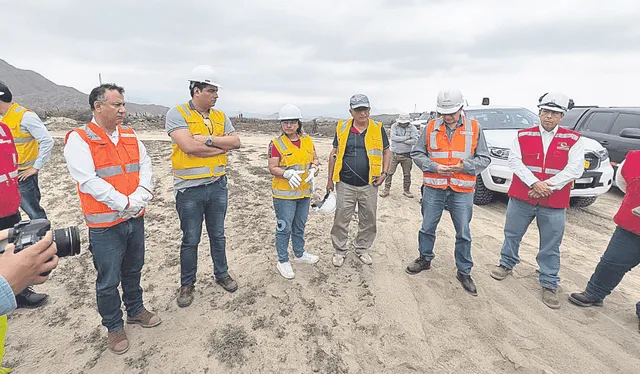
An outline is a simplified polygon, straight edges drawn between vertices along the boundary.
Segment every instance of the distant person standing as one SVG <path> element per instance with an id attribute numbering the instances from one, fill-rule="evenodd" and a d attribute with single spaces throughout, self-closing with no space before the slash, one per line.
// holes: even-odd
<path id="1" fill-rule="evenodd" d="M 540 237 L 540 245 L 536 259 L 539 267 L 539 282 L 542 288 L 542 302 L 551 309 L 560 309 L 560 303 L 557 293 L 560 265 L 560 246 L 562 242 L 566 220 L 566 210 L 569 206 L 572 183 L 575 179 L 580 178 L 584 171 L 584 144 L 580 134 L 558 126 L 569 106 L 570 99 L 562 93 L 551 92 L 540 96 L 538 105 L 541 124 L 530 128 L 519 130 L 509 152 L 508 163 L 513 174 L 513 178 L 508 194 L 510 198 L 507 209 L 504 230 L 504 241 L 502 246 L 500 264 L 490 272 L 495 280 L 504 280 L 520 261 L 519 254 L 520 243 L 535 217 Z"/>
<path id="2" fill-rule="evenodd" d="M 293 279 L 295 275 L 289 259 L 289 242 L 291 242 L 294 254 L 293 262 L 297 264 L 315 264 L 320 258 L 306 251 L 304 233 L 310 207 L 310 199 L 315 188 L 315 180 L 318 170 L 318 160 L 314 145 L 311 137 L 303 132 L 301 120 L 302 116 L 300 109 L 292 104 L 286 104 L 280 109 L 278 118 L 282 128 L 282 134 L 271 142 L 269 146 L 268 163 L 269 171 L 273 175 L 272 184 L 272 194 L 276 218 L 276 226 L 275 241 L 278 258 L 277 269 L 284 278 Z"/>
<path id="3" fill-rule="evenodd" d="M 51 136 L 41 120 L 35 113 L 13 102 L 12 93 L 4 83 L 0 81 L 0 121 L 8 126 L 13 137 L 18 157 L 18 171 L 17 178 L 21 197 L 20 206 L 30 219 L 48 218 L 45 211 L 40 205 L 41 195 L 38 183 L 38 173 L 50 158 L 54 142 Z M 44 305 L 49 297 L 45 294 L 36 293 L 29 287 L 16 296 L 17 303 L 19 308 L 34 308 Z M 18 211 L 16 216 L 20 221 L 20 215 Z"/>
<path id="4" fill-rule="evenodd" d="M 114 84 L 102 84 L 92 90 L 88 97 L 93 116 L 91 122 L 67 133 L 65 140 L 64 155 L 70 175 L 76 182 L 82 210 L 86 224 L 89 228 L 89 247 L 97 273 L 96 286 L 97 306 L 103 325 L 108 331 L 107 344 L 110 351 L 116 354 L 124 354 L 129 348 L 129 342 L 124 328 L 122 306 L 123 300 L 127 314 L 127 323 L 140 325 L 146 328 L 155 327 L 161 323 L 160 317 L 146 309 L 143 302 L 143 290 L 140 283 L 145 253 L 144 215 L 146 206 L 153 198 L 153 184 L 152 163 L 143 144 L 131 127 L 123 125 L 125 111 L 124 89 Z M 122 290 L 122 300 L 118 289 L 119 285 Z"/>
<path id="5" fill-rule="evenodd" d="M 227 159 L 226 152 L 240 147 L 240 140 L 228 116 L 223 112 L 213 108 L 217 102 L 220 85 L 217 73 L 209 65 L 200 65 L 192 70 L 189 83 L 190 100 L 169 110 L 166 116 L 166 130 L 173 141 L 171 158 L 176 206 L 182 232 L 182 242 L 180 250 L 181 283 L 177 300 L 178 307 L 186 307 L 192 304 L 197 272 L 197 252 L 202 233 L 202 225 L 204 220 L 209 238 L 210 252 L 213 262 L 215 282 L 228 292 L 236 292 L 238 283 L 229 275 L 226 254 L 225 221 L 228 204 L 228 188 L 226 172 Z"/>
<path id="6" fill-rule="evenodd" d="M 335 253 L 332 260 L 334 266 L 342 267 L 348 250 L 348 235 L 349 227 L 357 205 L 358 211 L 358 231 L 354 241 L 355 253 L 362 263 L 372 265 L 372 259 L 369 252 L 377 233 L 376 221 L 378 188 L 387 177 L 390 163 L 390 154 L 388 137 L 381 123 L 370 119 L 370 101 L 364 94 L 355 94 L 350 99 L 350 109 L 351 119 L 338 122 L 331 152 L 329 158 L 327 191 L 335 189 L 337 202 L 331 236 Z"/>
<path id="7" fill-rule="evenodd" d="M 473 264 L 471 253 L 471 239 L 470 225 L 473 209 L 473 199 L 477 177 L 490 163 L 490 157 L 482 130 L 478 122 L 463 115 L 464 100 L 461 90 L 440 90 L 437 99 L 437 107 L 440 117 L 427 123 L 411 153 L 412 159 L 423 172 L 423 181 L 424 189 L 422 203 L 423 220 L 418 236 L 419 257 L 405 269 L 408 274 L 416 274 L 429 269 L 434 256 L 436 230 L 444 210 L 449 210 L 456 233 L 455 249 L 456 277 L 466 291 L 476 297 L 477 291 L 470 274 Z"/>
<path id="8" fill-rule="evenodd" d="M 414 197 L 410 191 L 411 181 L 411 172 L 413 162 L 410 153 L 419 136 L 419 133 L 416 127 L 410 124 L 411 122 L 410 116 L 402 113 L 391 127 L 390 133 L 391 139 L 391 163 L 388 176 L 385 181 L 385 188 L 380 193 L 380 197 L 387 197 L 390 192 L 392 178 L 397 169 L 398 165 L 401 165 L 403 173 L 403 193 L 405 197 L 410 198 Z"/>

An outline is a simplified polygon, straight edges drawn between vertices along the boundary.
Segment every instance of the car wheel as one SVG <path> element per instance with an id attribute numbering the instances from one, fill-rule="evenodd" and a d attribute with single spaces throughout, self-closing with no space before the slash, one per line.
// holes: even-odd
<path id="1" fill-rule="evenodd" d="M 587 207 L 591 205 L 597 200 L 597 196 L 593 197 L 572 197 L 570 200 L 570 205 L 573 207 L 582 208 Z"/>
<path id="2" fill-rule="evenodd" d="M 479 205 L 486 205 L 491 203 L 493 199 L 494 192 L 488 189 L 484 184 L 480 175 L 477 179 L 476 184 L 474 196 L 474 204 Z"/>

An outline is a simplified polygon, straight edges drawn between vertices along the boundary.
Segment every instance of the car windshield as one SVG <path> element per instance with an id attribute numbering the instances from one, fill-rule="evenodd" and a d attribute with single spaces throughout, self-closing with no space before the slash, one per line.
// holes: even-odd
<path id="1" fill-rule="evenodd" d="M 425 112 L 421 114 L 417 120 L 429 120 L 434 119 L 430 112 Z"/>
<path id="2" fill-rule="evenodd" d="M 540 121 L 538 116 L 532 112 L 524 108 L 488 108 L 484 109 L 475 109 L 469 110 L 465 109 L 465 114 L 469 117 L 478 121 L 483 129 L 522 129 L 539 125 Z"/>

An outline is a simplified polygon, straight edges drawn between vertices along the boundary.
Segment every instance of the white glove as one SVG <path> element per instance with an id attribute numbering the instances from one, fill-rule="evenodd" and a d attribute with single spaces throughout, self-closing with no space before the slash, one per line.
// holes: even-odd
<path id="1" fill-rule="evenodd" d="M 295 189 L 300 186 L 300 184 L 302 180 L 300 176 L 302 174 L 306 171 L 302 170 L 298 171 L 292 169 L 288 169 L 283 173 L 283 177 L 287 179 L 291 188 Z"/>
<path id="2" fill-rule="evenodd" d="M 316 166 L 312 167 L 308 170 L 308 175 L 304 182 L 309 183 L 310 183 L 311 190 L 312 192 L 315 191 L 315 180 Z"/>
<path id="3" fill-rule="evenodd" d="M 145 206 L 140 204 L 141 203 L 134 201 L 136 200 L 129 199 L 129 205 L 123 211 L 119 213 L 120 218 L 129 219 L 133 218 L 137 216 L 141 213 Z"/>
<path id="4" fill-rule="evenodd" d="M 148 202 L 152 200 L 153 196 L 149 191 L 142 187 L 138 187 L 132 194 L 128 196 L 129 206 L 125 210 L 120 213 L 120 217 L 127 219 L 133 218 L 139 215 L 146 206 Z"/>

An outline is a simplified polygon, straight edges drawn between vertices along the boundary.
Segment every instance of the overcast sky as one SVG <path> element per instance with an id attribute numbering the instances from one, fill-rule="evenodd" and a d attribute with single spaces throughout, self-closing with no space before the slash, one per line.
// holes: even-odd
<path id="1" fill-rule="evenodd" d="M 347 116 L 349 95 L 367 93 L 376 111 L 433 110 L 438 90 L 444 87 L 460 87 L 470 105 L 479 104 L 483 96 L 489 96 L 493 103 L 535 107 L 537 98 L 546 91 L 564 91 L 579 105 L 640 105 L 640 0 L 579 1 L 547 0 L 528 1 L 486 0 L 481 1 L 357 0 L 290 1 L 280 0 L 203 0 L 159 1 L 0 0 L 2 42 L 0 57 L 18 68 L 35 70 L 54 82 L 88 92 L 97 84 L 100 71 L 104 81 L 112 81 L 125 87 L 128 99 L 173 106 L 188 99 L 187 75 L 196 64 L 210 64 L 218 71 L 223 86 L 217 106 L 221 110 L 272 113 L 289 101 L 301 107 L 305 116 Z"/>

